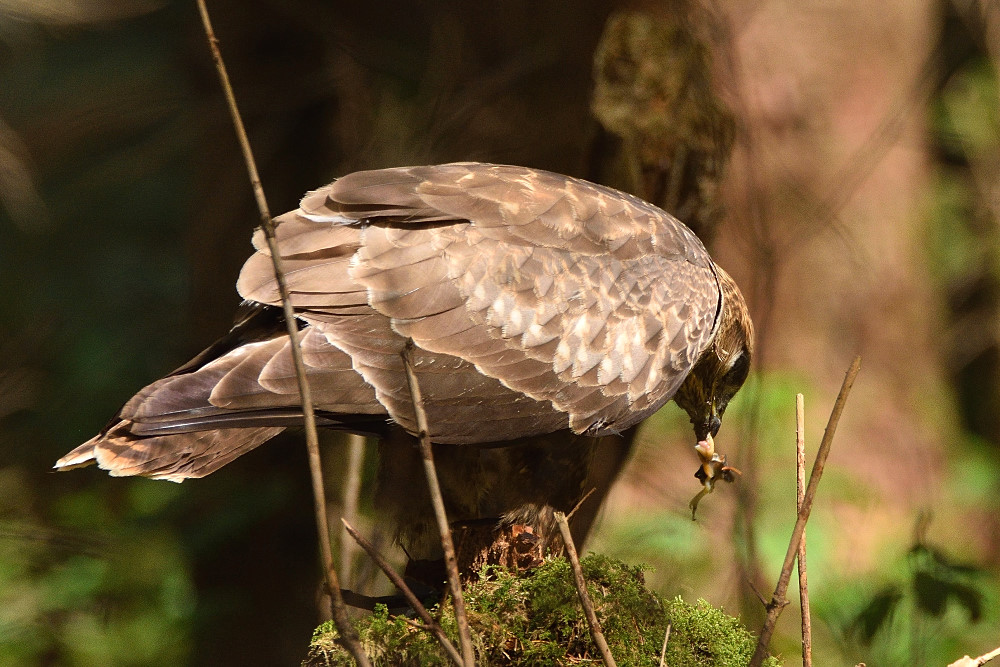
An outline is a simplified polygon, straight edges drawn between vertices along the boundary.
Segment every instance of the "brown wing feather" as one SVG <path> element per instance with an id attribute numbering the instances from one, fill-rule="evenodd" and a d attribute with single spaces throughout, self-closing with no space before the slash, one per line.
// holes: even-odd
<path id="1" fill-rule="evenodd" d="M 299 211 L 285 216 L 278 230 L 279 244 L 284 250 L 286 221 L 297 258 L 295 283 L 292 298 L 306 321 L 321 329 L 331 343 L 348 353 L 394 419 L 412 432 L 416 426 L 398 355 L 408 337 L 430 358 L 457 359 L 456 376 L 477 385 L 482 374 L 497 381 L 492 388 L 499 399 L 509 392 L 528 398 L 536 421 L 528 431 L 510 434 L 516 438 L 546 432 L 561 425 L 593 435 L 625 429 L 659 408 L 673 394 L 713 336 L 720 297 L 713 264 L 695 236 L 668 214 L 627 194 L 567 177 L 519 167 L 463 163 L 353 173 L 305 197 Z M 420 377 L 424 393 L 432 396 L 427 405 L 434 438 L 441 443 L 481 441 L 494 435 L 487 429 L 471 437 L 454 432 L 443 392 L 433 392 L 435 376 Z M 238 286 L 244 298 L 277 304 L 274 283 L 265 267 L 266 249 L 258 237 L 259 259 L 247 263 Z M 360 307 L 371 308 L 368 329 L 337 315 L 352 284 Z M 330 229 L 353 229 L 350 261 L 323 244 L 336 237 Z M 500 420 L 507 403 L 486 395 L 479 418 Z M 324 284 L 330 292 L 330 303 L 322 305 Z M 373 327 L 381 345 L 371 349 Z M 299 253 L 305 247 L 319 259 Z M 464 386 L 453 378 L 447 387 Z"/>
<path id="2" fill-rule="evenodd" d="M 568 428 L 591 436 L 624 430 L 668 401 L 716 332 L 720 296 L 714 266 L 695 235 L 666 213 L 627 194 L 560 175 L 518 167 L 461 163 L 353 173 L 304 197 L 299 210 L 278 217 L 277 233 L 293 302 L 302 321 L 303 354 L 317 407 L 331 418 L 386 415 L 411 432 L 417 429 L 400 355 L 408 337 L 417 345 L 414 364 L 425 398 L 433 439 L 444 444 L 506 441 Z M 298 396 L 287 337 L 277 332 L 233 341 L 231 349 L 219 343 L 173 375 L 151 384 L 127 403 L 108 430 L 61 459 L 57 467 L 71 467 L 95 461 L 115 474 L 139 474 L 176 480 L 204 475 L 277 434 L 298 415 Z M 277 305 L 279 300 L 266 245 L 260 232 L 253 239 L 258 252 L 244 265 L 237 288 L 248 301 Z"/>

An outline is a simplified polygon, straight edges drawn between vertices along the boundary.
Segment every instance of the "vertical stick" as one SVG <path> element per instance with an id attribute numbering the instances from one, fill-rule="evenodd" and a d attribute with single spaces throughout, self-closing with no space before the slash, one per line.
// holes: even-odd
<path id="1" fill-rule="evenodd" d="M 806 530 L 803 531 L 797 558 L 797 564 L 800 594 L 803 667 L 812 667 L 811 642 L 811 616 L 808 592 L 808 586 L 806 556 Z M 805 476 L 804 417 L 804 397 L 800 392 L 796 397 L 796 439 L 797 461 L 797 513 L 801 512 L 804 502 L 806 481 Z"/>
<path id="2" fill-rule="evenodd" d="M 574 575 L 574 580 L 588 623 L 592 637 L 600 652 L 604 663 L 606 667 L 616 667 L 616 663 L 604 636 L 603 631 L 587 591 L 584 577 L 570 529 L 565 514 L 560 511 L 555 511 L 554 516 L 559 528 Z"/>
<path id="3" fill-rule="evenodd" d="M 410 360 L 413 348 L 412 340 L 408 340 L 401 355 L 405 370 L 419 432 L 418 437 L 431 500 L 438 526 L 459 633 L 462 656 L 465 667 L 474 667 L 475 659 L 458 570 L 455 550 L 437 475 L 429 433 L 429 427 L 418 382 Z"/>
<path id="4" fill-rule="evenodd" d="M 352 524 L 356 522 L 357 509 L 360 490 L 365 440 L 363 436 L 356 434 L 348 434 L 348 457 L 347 472 L 342 493 L 342 520 L 346 523 Z M 345 581 L 350 580 L 352 569 L 356 542 L 350 539 L 346 539 L 342 536 L 340 548 L 340 580 Z"/>
<path id="5" fill-rule="evenodd" d="M 798 552 L 799 545 L 825 466 L 830 450 L 835 432 L 852 386 L 860 370 L 861 356 L 855 358 L 847 372 L 833 408 L 812 469 L 802 506 L 793 529 L 777 585 L 770 601 L 766 606 L 767 612 L 755 651 L 749 663 L 749 667 L 760 667 L 767 653 L 767 649 L 777 621 L 782 609 L 788 602 L 785 597 L 791 574 L 792 567 Z"/>
<path id="6" fill-rule="evenodd" d="M 314 505 L 324 573 L 324 585 L 331 598 L 332 615 L 343 643 L 358 665 L 366 667 L 370 664 L 350 621 L 342 598 L 339 580 L 333 561 L 315 418 L 309 384 L 306 376 L 298 338 L 298 328 L 285 281 L 281 257 L 276 240 L 274 227 L 252 151 L 219 48 L 219 42 L 214 33 L 205 0 L 196 0 L 204 29 L 242 151 L 260 214 L 261 225 L 268 243 L 287 327 L 302 406 L 314 497 Z"/>
<path id="7" fill-rule="evenodd" d="M 672 625 L 668 623 L 663 643 L 662 645 L 660 659 L 659 663 L 659 667 L 666 667 L 665 655 L 670 635 Z"/>

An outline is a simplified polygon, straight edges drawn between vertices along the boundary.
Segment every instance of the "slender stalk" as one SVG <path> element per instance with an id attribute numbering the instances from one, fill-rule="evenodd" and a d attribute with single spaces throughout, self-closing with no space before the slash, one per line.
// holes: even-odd
<path id="1" fill-rule="evenodd" d="M 372 559 L 404 596 L 423 621 L 425 628 L 433 633 L 454 663 L 460 667 L 464 666 L 462 657 L 439 625 L 407 585 L 404 580 L 390 565 L 372 544 L 368 541 L 348 522 L 346 518 L 342 518 L 341 520 L 346 531 L 354 540 Z"/>
<path id="2" fill-rule="evenodd" d="M 852 386 L 860 369 L 861 357 L 856 357 L 848 370 L 833 408 L 815 460 L 803 501 L 802 508 L 799 512 L 786 553 L 780 576 L 771 600 L 766 607 L 767 613 L 755 651 L 749 663 L 750 667 L 759 667 L 766 656 L 768 646 L 778 618 L 783 608 L 788 602 L 785 597 L 793 566 L 803 534 L 832 443 L 836 428 Z"/>
<path id="3" fill-rule="evenodd" d="M 576 504 L 567 516 L 567 520 L 571 520 L 576 513 L 587 499 L 597 490 L 596 487 L 593 487 L 585 493 Z"/>
<path id="4" fill-rule="evenodd" d="M 806 534 L 804 529 L 797 554 L 797 566 L 799 583 L 801 614 L 801 627 L 803 667 L 812 667 L 812 652 L 811 616 L 808 592 Z M 804 500 L 806 483 L 805 476 L 804 410 L 804 397 L 800 392 L 796 397 L 796 442 L 797 464 L 797 513 L 801 513 Z"/>
<path id="5" fill-rule="evenodd" d="M 205 0 L 196 0 L 205 32 L 246 165 L 259 211 L 261 225 L 268 243 L 288 331 L 302 406 L 314 497 L 314 505 L 324 573 L 324 585 L 331 599 L 332 615 L 343 643 L 359 665 L 366 667 L 370 664 L 350 623 L 341 593 L 339 580 L 333 561 L 317 433 L 311 393 L 302 358 L 295 315 L 289 297 L 280 254 L 275 237 L 275 226 L 269 210 L 253 154 L 219 47 L 219 41 L 214 33 Z"/>
<path id="6" fill-rule="evenodd" d="M 559 528 L 574 575 L 574 580 L 588 623 L 591 635 L 601 654 L 602 659 L 606 667 L 616 667 L 616 663 L 611 653 L 586 588 L 586 584 L 575 546 L 566 516 L 562 511 L 555 511 L 554 516 Z"/>
<path id="7" fill-rule="evenodd" d="M 408 340 L 401 355 L 404 366 L 419 433 L 418 438 L 430 495 L 439 531 L 458 628 L 464 667 L 474 667 L 475 657 L 467 618 L 454 545 L 435 466 L 429 432 L 429 427 L 418 382 L 410 358 L 413 348 L 412 340 Z"/>
<path id="8" fill-rule="evenodd" d="M 666 667 L 666 650 L 668 643 L 671 631 L 671 624 L 668 624 L 665 634 L 664 640 L 662 645 L 660 659 L 659 663 L 659 667 Z"/>
<path id="9" fill-rule="evenodd" d="M 361 481 L 361 469 L 363 464 L 365 440 L 363 436 L 356 434 L 348 434 L 348 461 L 341 502 L 342 508 L 342 520 L 353 524 L 356 520 Z M 340 561 L 340 580 L 347 581 L 351 575 L 355 549 L 353 541 L 341 539 L 339 555 Z"/>

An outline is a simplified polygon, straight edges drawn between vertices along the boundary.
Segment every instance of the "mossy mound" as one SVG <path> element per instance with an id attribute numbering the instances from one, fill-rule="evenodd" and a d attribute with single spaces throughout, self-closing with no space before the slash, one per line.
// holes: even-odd
<path id="1" fill-rule="evenodd" d="M 702 601 L 692 607 L 679 598 L 669 601 L 646 589 L 641 567 L 633 567 L 607 557 L 593 554 L 581 561 L 588 589 L 611 650 L 619 665 L 658 667 L 667 625 L 672 627 L 665 660 L 670 667 L 747 665 L 757 641 L 736 619 Z M 479 581 L 466 587 L 465 598 L 478 664 L 503 666 L 601 664 L 577 595 L 569 563 L 563 557 L 549 561 L 522 578 L 505 571 L 484 571 Z M 358 621 L 356 627 L 373 665 L 416 666 L 451 664 L 432 634 L 409 625 L 403 618 L 390 616 L 382 606 L 375 613 Z M 331 621 L 316 629 L 305 666 L 320 667 L 354 664 L 349 655 L 336 643 L 337 635 Z M 458 643 L 452 607 L 446 603 L 442 610 L 431 610 L 457 647 Z M 764 665 L 781 664 L 771 657 Z"/>

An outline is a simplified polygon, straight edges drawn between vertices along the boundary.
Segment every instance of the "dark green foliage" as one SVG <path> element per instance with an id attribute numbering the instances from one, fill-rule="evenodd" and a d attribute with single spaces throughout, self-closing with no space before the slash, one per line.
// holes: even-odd
<path id="1" fill-rule="evenodd" d="M 737 620 L 701 601 L 693 607 L 678 598 L 669 602 L 645 588 L 642 567 L 633 567 L 604 556 L 592 555 L 581 561 L 589 592 L 614 657 L 620 665 L 653 666 L 660 665 L 660 652 L 668 624 L 672 627 L 665 660 L 671 667 L 745 665 L 754 651 L 755 639 Z M 565 559 L 553 559 L 523 578 L 498 570 L 484 571 L 479 581 L 467 587 L 466 602 L 479 665 L 518 665 L 600 664 L 575 588 L 569 564 Z M 401 617 L 391 617 L 382 606 L 374 614 L 357 622 L 358 631 L 374 665 L 444 665 L 450 663 L 431 633 L 413 627 Z M 336 633 L 329 622 L 316 630 L 306 666 L 353 665 L 349 656 L 335 643 Z M 457 638 L 450 606 L 444 606 L 442 624 L 457 646 Z M 764 664 L 777 665 L 778 661 L 772 658 Z"/>
<path id="2" fill-rule="evenodd" d="M 902 592 L 894 585 L 881 590 L 871 598 L 870 602 L 857 614 L 850 628 L 866 644 L 871 642 L 877 633 L 890 618 L 903 598 Z"/>
<path id="3" fill-rule="evenodd" d="M 913 579 L 911 583 L 917 609 L 922 613 L 937 617 L 944 613 L 949 602 L 955 602 L 968 613 L 970 621 L 977 622 L 982 614 L 983 594 L 973 586 L 975 579 L 981 574 L 980 570 L 967 564 L 955 563 L 941 551 L 919 542 L 911 549 L 909 556 L 914 565 Z"/>
<path id="4" fill-rule="evenodd" d="M 923 518 L 918 524 L 918 541 L 907 553 L 910 570 L 910 578 L 906 585 L 892 584 L 879 591 L 855 617 L 848 630 L 866 644 L 870 644 L 882 629 L 889 626 L 894 615 L 907 597 L 907 589 L 912 597 L 914 620 L 918 617 L 942 618 L 952 603 L 965 611 L 971 624 L 979 621 L 983 613 L 984 593 L 975 585 L 984 573 L 972 565 L 955 562 L 942 551 L 926 544 L 922 536 L 927 524 Z"/>

